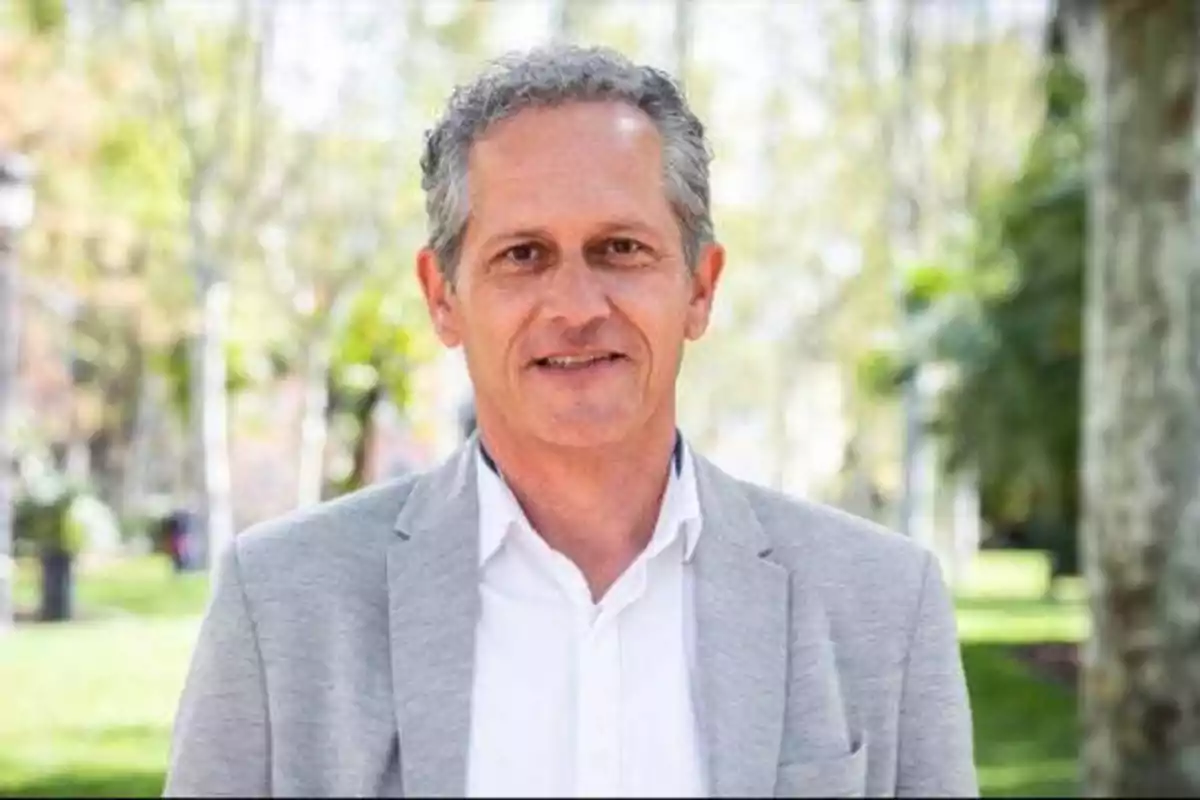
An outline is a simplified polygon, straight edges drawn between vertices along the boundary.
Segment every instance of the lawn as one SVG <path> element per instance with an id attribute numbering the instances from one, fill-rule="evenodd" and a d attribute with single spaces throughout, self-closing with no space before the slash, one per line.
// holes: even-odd
<path id="1" fill-rule="evenodd" d="M 1077 756 L 1080 737 L 1077 721 L 1076 692 L 1052 680 L 1034 675 L 1029 668 L 1011 656 L 1012 645 L 1048 642 L 1078 642 L 1088 635 L 1085 599 L 1079 581 L 1064 581 L 1056 590 L 1054 600 L 1048 597 L 1048 568 L 1041 554 L 1026 552 L 986 552 L 979 560 L 974 574 L 968 576 L 957 600 L 959 630 L 975 722 L 976 761 L 983 794 L 990 797 L 1078 796 Z"/>
<path id="2" fill-rule="evenodd" d="M 162 557 L 94 567 L 82 574 L 79 598 L 82 621 L 58 625 L 26 625 L 0 643 L 0 796 L 158 796 L 161 792 L 171 719 L 206 595 L 203 576 L 174 577 Z M 1057 602 L 1046 600 L 1044 561 L 1035 555 L 987 553 L 959 598 L 959 621 L 976 725 L 977 764 L 985 796 L 1063 796 L 1076 794 L 1076 703 L 1073 691 L 1035 674 L 1011 657 L 1010 646 L 1021 642 L 1079 640 L 1087 631 L 1078 591 L 1073 589 Z M 20 564 L 17 595 L 22 606 L 31 606 L 37 589 L 27 564 Z"/>
<path id="3" fill-rule="evenodd" d="M 81 566 L 76 599 L 78 617 L 104 617 L 134 615 L 141 617 L 170 617 L 193 616 L 201 612 L 207 597 L 207 581 L 205 575 L 198 573 L 175 574 L 166 556 L 147 556 L 115 562 L 111 561 Z M 38 593 L 38 573 L 35 561 L 22 559 L 18 561 L 16 573 L 15 598 L 18 609 L 32 612 L 36 610 Z"/>

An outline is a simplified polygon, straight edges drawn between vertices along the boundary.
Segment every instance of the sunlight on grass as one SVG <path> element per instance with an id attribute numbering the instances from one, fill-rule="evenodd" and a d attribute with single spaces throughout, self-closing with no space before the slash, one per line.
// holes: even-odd
<path id="1" fill-rule="evenodd" d="M 976 760 L 982 795 L 995 797 L 1074 796 L 1079 794 L 1077 758 L 1080 739 L 1075 690 L 1037 675 L 1012 656 L 1011 645 L 1042 642 L 1079 642 L 1087 635 L 1089 625 L 1084 593 L 1078 579 L 1061 580 L 1055 587 L 1054 600 L 1047 595 L 1049 568 L 1045 555 L 1037 552 L 988 552 L 981 553 L 964 584 L 957 587 L 958 624 L 975 725 Z"/>
<path id="2" fill-rule="evenodd" d="M 968 600 L 960 600 L 958 604 L 959 638 L 965 642 L 1021 643 L 1030 642 L 1078 642 L 1086 638 L 1090 626 L 1086 607 L 1079 603 L 1060 602 L 1054 603 L 1032 603 L 1027 601 L 997 602 L 982 604 Z"/>
<path id="3" fill-rule="evenodd" d="M 1050 569 L 1046 554 L 1035 551 L 983 551 L 970 567 L 963 582 L 956 589 L 959 635 L 964 642 L 1022 643 L 1027 642 L 1079 642 L 1088 636 L 1089 622 L 1085 591 L 1079 578 L 1058 579 L 1052 595 L 1048 593 Z"/>
<path id="4" fill-rule="evenodd" d="M 0 686 L 20 689 L 0 692 L 0 795 L 39 795 L 78 796 L 85 793 L 154 795 L 161 791 L 162 774 L 166 760 L 170 726 L 196 632 L 195 619 L 118 619 L 21 628 L 0 646 Z"/>
<path id="5" fill-rule="evenodd" d="M 79 616 L 87 618 L 128 614 L 151 617 L 189 616 L 201 613 L 207 598 L 207 575 L 203 573 L 173 574 L 168 558 L 161 556 L 143 556 L 135 558 L 79 565 L 76 603 Z M 40 576 L 37 562 L 31 559 L 18 559 L 14 592 L 17 608 L 31 612 L 37 608 Z"/>
<path id="6" fill-rule="evenodd" d="M 981 552 L 967 568 L 958 592 L 962 596 L 981 598 L 987 597 L 1008 599 L 1025 598 L 1038 598 L 1046 595 L 1050 577 L 1050 563 L 1044 552 L 1028 550 L 989 550 Z"/>
<path id="7" fill-rule="evenodd" d="M 173 576 L 165 559 L 141 558 L 83 571 L 79 589 L 80 605 L 101 618 L 58 625 L 25 625 L 0 644 L 0 796 L 159 796 L 169 747 L 169 731 L 207 591 L 205 575 Z M 984 796 L 1068 796 L 1077 794 L 1076 757 L 1079 739 L 1074 691 L 1037 676 L 1012 656 L 1012 644 L 1045 641 L 1078 641 L 1087 631 L 1086 609 L 1078 585 L 1062 584 L 1056 602 L 1046 598 L 1045 559 L 1038 553 L 983 553 L 958 592 L 959 625 L 974 717 L 978 772 Z M 19 576 L 24 604 L 36 596 L 36 576 L 25 563 Z"/>

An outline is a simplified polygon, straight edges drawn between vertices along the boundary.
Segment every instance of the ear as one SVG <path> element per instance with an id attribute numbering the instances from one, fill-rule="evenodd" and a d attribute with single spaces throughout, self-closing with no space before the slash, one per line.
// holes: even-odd
<path id="1" fill-rule="evenodd" d="M 437 255 L 429 248 L 421 248 L 417 256 L 417 275 L 435 331 L 439 339 L 446 347 L 455 348 L 462 342 L 457 313 L 457 298 L 454 292 L 454 285 L 444 277 Z"/>
<path id="2" fill-rule="evenodd" d="M 697 340 L 704 334 L 708 326 L 715 294 L 725 264 L 725 250 L 720 244 L 712 243 L 704 247 L 699 256 L 694 273 L 690 277 L 691 293 L 685 326 L 685 334 L 689 340 Z"/>

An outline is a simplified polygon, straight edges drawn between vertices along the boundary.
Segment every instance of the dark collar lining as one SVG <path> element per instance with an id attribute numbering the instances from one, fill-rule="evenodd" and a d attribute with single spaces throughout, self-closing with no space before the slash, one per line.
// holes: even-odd
<path id="1" fill-rule="evenodd" d="M 675 472 L 677 477 L 681 475 L 683 460 L 683 442 L 681 434 L 677 431 L 672 456 Z M 486 466 L 495 474 L 499 476 L 498 468 L 481 440 L 480 439 L 479 444 L 480 454 Z"/>

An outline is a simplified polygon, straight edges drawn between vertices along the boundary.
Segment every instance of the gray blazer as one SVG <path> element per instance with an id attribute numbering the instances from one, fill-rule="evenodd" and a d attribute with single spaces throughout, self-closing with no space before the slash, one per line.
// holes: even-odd
<path id="1" fill-rule="evenodd" d="M 166 796 L 459 796 L 465 792 L 475 624 L 479 612 L 476 478 L 472 442 L 432 472 L 373 487 L 250 529 L 222 557 L 175 721 Z M 950 598 L 934 558 L 911 541 L 836 510 L 799 501 L 735 479 L 696 456 L 698 488 L 705 522 L 694 559 L 700 713 L 707 741 L 710 786 L 714 796 L 977 796 L 971 720 Z"/>

